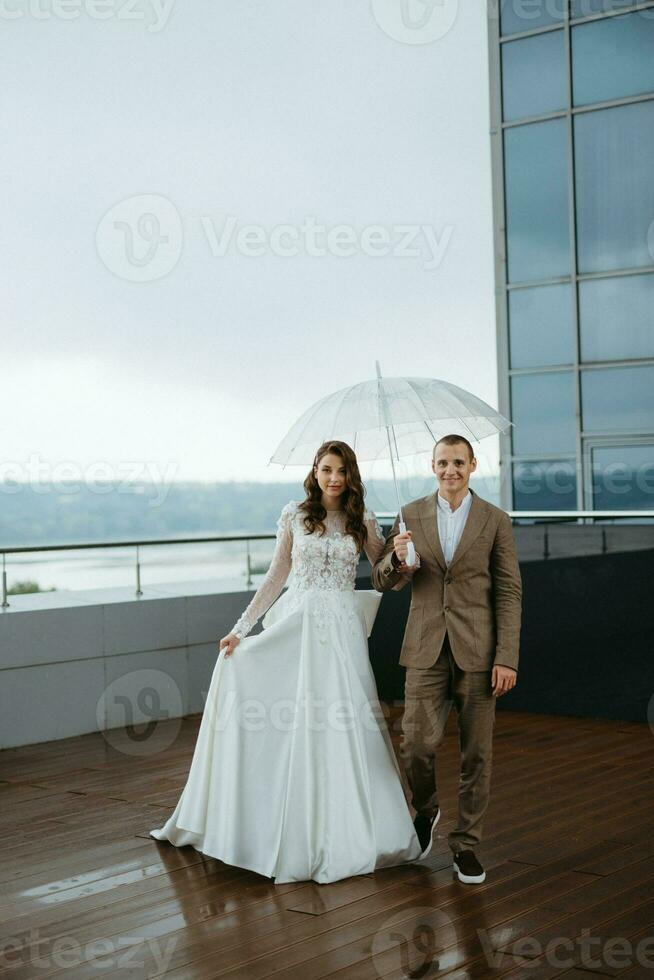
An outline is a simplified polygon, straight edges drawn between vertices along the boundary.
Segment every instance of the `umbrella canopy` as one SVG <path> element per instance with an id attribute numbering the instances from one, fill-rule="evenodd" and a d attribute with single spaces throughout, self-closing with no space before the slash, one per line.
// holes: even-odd
<path id="1" fill-rule="evenodd" d="M 283 465 L 312 464 L 318 447 L 326 440 L 335 439 L 345 442 L 353 448 L 359 461 L 368 461 L 389 456 L 389 427 L 392 454 L 396 459 L 430 450 L 440 437 L 450 432 L 456 432 L 472 440 L 480 440 L 493 434 L 507 431 L 512 423 L 483 401 L 464 389 L 443 380 L 419 377 L 381 377 L 362 382 L 323 397 L 303 413 L 280 443 L 269 462 Z"/>
<path id="2" fill-rule="evenodd" d="M 406 531 L 394 461 L 400 457 L 430 450 L 440 437 L 451 431 L 475 440 L 509 429 L 512 423 L 470 392 L 442 380 L 416 377 L 382 378 L 379 362 L 376 362 L 377 379 L 359 383 L 326 396 L 315 403 L 299 418 L 277 448 L 269 462 L 283 465 L 312 464 L 318 447 L 327 440 L 339 440 L 349 444 L 360 462 L 389 456 L 399 509 L 399 531 Z M 409 541 L 406 565 L 415 565 L 415 551 L 413 543 Z"/>

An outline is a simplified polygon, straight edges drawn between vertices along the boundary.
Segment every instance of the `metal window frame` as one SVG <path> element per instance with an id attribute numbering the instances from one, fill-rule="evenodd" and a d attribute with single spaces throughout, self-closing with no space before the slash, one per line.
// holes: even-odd
<path id="1" fill-rule="evenodd" d="M 633 446 L 654 446 L 654 432 L 651 434 L 626 436 L 598 435 L 590 435 L 584 438 L 583 445 L 582 467 L 584 472 L 584 482 L 586 490 L 585 503 L 585 510 L 593 510 L 593 495 L 592 453 L 595 448 L 619 448 Z"/>
<path id="2" fill-rule="evenodd" d="M 532 28 L 511 34 L 501 34 L 500 15 L 494 16 L 491 9 L 493 5 L 489 5 L 489 22 L 492 17 L 497 28 L 497 34 L 501 43 L 513 40 L 517 40 L 543 33 L 559 30 L 567 22 L 572 26 L 629 14 L 654 8 L 654 0 L 644 0 L 644 2 L 634 2 L 625 8 L 619 10 L 598 12 L 579 17 L 570 17 L 570 2 L 565 2 L 564 18 L 553 24 Z"/>
<path id="3" fill-rule="evenodd" d="M 580 372 L 618 368 L 625 368 L 650 367 L 654 366 L 654 357 L 642 358 L 622 359 L 598 361 L 580 361 Z M 537 367 L 513 368 L 508 368 L 510 376 L 531 375 L 569 371 L 574 369 L 574 362 L 555 365 L 545 365 Z"/>
<path id="4" fill-rule="evenodd" d="M 579 281 L 654 273 L 654 265 L 581 274 L 578 270 L 575 172 L 574 117 L 578 114 L 654 100 L 654 92 L 580 106 L 573 106 L 571 29 L 577 25 L 654 8 L 654 0 L 648 0 L 625 9 L 597 13 L 571 19 L 569 2 L 565 4 L 564 18 L 556 24 L 507 35 L 500 34 L 500 19 L 492 4 L 488 4 L 489 87 L 496 329 L 496 341 L 498 381 L 498 408 L 502 414 L 512 418 L 511 379 L 514 375 L 534 374 L 570 370 L 574 373 L 575 401 L 576 457 L 568 453 L 513 454 L 511 432 L 500 435 L 500 501 L 505 509 L 511 511 L 514 507 L 512 466 L 514 461 L 577 459 L 577 509 L 582 511 L 592 497 L 592 478 L 585 461 L 585 448 L 590 440 L 601 439 L 616 445 L 616 435 L 621 444 L 631 439 L 648 442 L 647 434 L 583 432 L 581 405 L 581 371 L 629 366 L 645 366 L 654 364 L 654 358 L 612 360 L 582 363 L 579 303 Z M 567 122 L 568 209 L 570 240 L 570 275 L 510 284 L 507 275 L 507 229 L 504 144 L 504 132 L 507 128 L 564 117 Z M 508 305 L 510 290 L 515 289 L 571 283 L 571 301 L 573 305 L 574 361 L 568 364 L 529 368 L 511 368 Z M 504 122 L 503 117 L 502 44 L 552 31 L 564 31 L 568 105 L 565 110 Z"/>

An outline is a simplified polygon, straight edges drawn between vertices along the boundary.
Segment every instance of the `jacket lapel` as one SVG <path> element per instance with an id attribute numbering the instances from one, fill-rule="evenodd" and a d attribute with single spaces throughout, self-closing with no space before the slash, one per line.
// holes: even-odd
<path id="1" fill-rule="evenodd" d="M 436 560 L 444 572 L 447 568 L 438 532 L 437 509 L 437 505 L 436 492 L 424 498 L 420 508 L 419 515 L 423 533 Z"/>
<path id="2" fill-rule="evenodd" d="M 470 508 L 463 532 L 450 564 L 450 569 L 469 549 L 481 532 L 489 519 L 489 509 L 484 505 L 484 501 L 471 489 L 472 498 Z"/>

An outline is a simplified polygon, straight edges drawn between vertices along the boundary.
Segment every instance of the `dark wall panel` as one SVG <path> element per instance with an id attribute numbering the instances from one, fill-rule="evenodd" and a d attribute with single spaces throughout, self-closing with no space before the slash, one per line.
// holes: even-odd
<path id="1" fill-rule="evenodd" d="M 649 705 L 654 695 L 654 550 L 525 562 L 521 563 L 524 591 L 520 670 L 516 688 L 498 700 L 498 709 L 647 722 Z M 384 595 L 370 641 L 371 660 L 382 700 L 403 700 L 405 672 L 398 660 L 410 599 L 410 588 Z M 359 587 L 370 588 L 370 579 L 361 579 Z"/>

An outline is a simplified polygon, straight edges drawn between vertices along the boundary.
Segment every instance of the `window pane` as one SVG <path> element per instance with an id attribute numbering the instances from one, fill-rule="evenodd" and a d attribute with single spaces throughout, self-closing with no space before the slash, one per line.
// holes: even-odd
<path id="1" fill-rule="evenodd" d="M 568 211 L 566 122 L 562 118 L 508 129 L 505 133 L 505 187 L 507 231 L 508 274 L 510 282 L 545 279 L 570 274 L 570 244 Z"/>
<path id="2" fill-rule="evenodd" d="M 513 473 L 514 510 L 576 510 L 577 502 L 577 490 L 576 467 L 574 461 L 559 460 L 555 461 L 513 462 Z"/>
<path id="3" fill-rule="evenodd" d="M 654 89 L 654 17 L 645 21 L 637 12 L 628 15 L 601 20 L 572 28 L 573 76 L 573 96 L 575 106 L 645 93 Z"/>
<path id="4" fill-rule="evenodd" d="M 576 443 L 574 381 L 572 371 L 514 376 L 511 381 L 513 434 L 513 450 L 515 454 L 574 452 Z"/>
<path id="5" fill-rule="evenodd" d="M 604 510 L 654 510 L 654 444 L 651 445 L 613 446 L 592 449 L 593 504 L 595 509 Z"/>
<path id="6" fill-rule="evenodd" d="M 612 431 L 630 433 L 654 430 L 654 366 L 636 366 L 582 371 L 581 379 L 583 416 L 583 427 L 586 432 Z"/>
<path id="7" fill-rule="evenodd" d="M 574 348 L 572 298 L 572 291 L 569 283 L 511 290 L 509 294 L 509 323 L 511 368 L 550 366 L 572 363 L 574 359 Z"/>
<path id="8" fill-rule="evenodd" d="M 635 5 L 636 0 L 571 0 L 571 18 L 577 18 L 587 16 L 597 13 L 608 12 L 629 8 Z"/>
<path id="9" fill-rule="evenodd" d="M 563 30 L 502 44 L 503 115 L 506 121 L 566 108 L 568 102 L 564 50 L 564 39 Z"/>
<path id="10" fill-rule="evenodd" d="M 648 236 L 654 208 L 654 100 L 603 110 L 585 112 L 575 116 L 575 138 L 579 271 L 588 272 L 652 265 L 654 257 L 648 246 Z"/>
<path id="11" fill-rule="evenodd" d="M 504 35 L 521 32 L 562 22 L 564 18 L 564 9 L 566 0 L 501 0 L 501 33 Z"/>
<path id="12" fill-rule="evenodd" d="M 579 282 L 579 307 L 580 311 L 582 360 L 593 361 L 647 357 L 654 357 L 654 274 L 641 274 Z"/>

